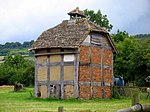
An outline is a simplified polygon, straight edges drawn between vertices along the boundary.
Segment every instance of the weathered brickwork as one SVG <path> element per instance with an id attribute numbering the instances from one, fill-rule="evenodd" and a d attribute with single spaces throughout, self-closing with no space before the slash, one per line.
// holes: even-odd
<path id="1" fill-rule="evenodd" d="M 79 84 L 79 98 L 88 99 L 90 98 L 91 94 L 91 89 L 90 85 L 83 85 Z"/>
<path id="2" fill-rule="evenodd" d="M 79 69 L 79 81 L 88 82 L 90 82 L 90 67 L 88 66 L 80 66 Z"/>
<path id="3" fill-rule="evenodd" d="M 92 63 L 96 64 L 100 64 L 101 62 L 101 56 L 100 52 L 101 54 L 101 49 L 96 47 L 92 47 L 91 50 L 92 48 Z"/>
<path id="4" fill-rule="evenodd" d="M 101 69 L 100 67 L 93 66 L 92 69 L 92 76 L 93 82 L 102 82 L 102 78 Z"/>
<path id="5" fill-rule="evenodd" d="M 80 46 L 80 62 L 85 63 L 90 63 L 90 58 L 89 47 L 87 46 Z"/>
<path id="6" fill-rule="evenodd" d="M 108 49 L 104 49 L 103 54 L 103 64 L 108 66 L 112 66 L 112 51 Z"/>
<path id="7" fill-rule="evenodd" d="M 104 92 L 105 98 L 111 98 L 112 97 L 111 92 L 111 86 L 104 86 Z"/>
<path id="8" fill-rule="evenodd" d="M 111 84 L 112 80 L 112 69 L 106 68 L 104 68 L 104 82 L 110 82 Z"/>
<path id="9" fill-rule="evenodd" d="M 79 98 L 88 99 L 91 97 L 96 98 L 103 98 L 103 93 L 104 91 L 104 98 L 111 98 L 111 84 L 110 86 L 106 86 L 96 85 L 98 84 L 105 83 L 103 84 L 108 84 L 108 85 L 112 83 L 112 68 L 101 68 L 101 64 L 103 64 L 105 66 L 112 66 L 112 51 L 104 48 L 102 52 L 101 50 L 103 49 L 97 47 L 93 47 L 87 46 L 81 46 L 80 49 L 80 64 L 87 64 L 86 66 L 80 65 L 79 68 L 79 74 L 78 81 L 81 82 L 86 82 L 90 84 L 88 85 L 83 83 L 82 85 L 79 85 Z M 95 82 L 97 83 L 92 86 L 91 87 L 91 82 Z M 88 65 L 90 62 L 92 65 L 93 66 Z M 90 49 L 92 50 L 91 51 L 92 54 L 90 54 Z M 103 91 L 102 91 L 102 87 L 105 90 Z M 91 55 L 91 59 L 90 61 L 90 56 Z M 103 55 L 103 57 L 100 56 Z M 100 61 L 102 60 L 103 62 Z M 91 69 L 91 73 L 90 71 Z M 101 54 L 102 53 L 104 54 Z"/>
<path id="10" fill-rule="evenodd" d="M 102 86 L 93 86 L 93 98 L 102 98 Z"/>
<path id="11" fill-rule="evenodd" d="M 74 96 L 74 86 L 72 85 L 68 85 L 64 86 L 64 98 L 67 99 L 75 97 Z"/>

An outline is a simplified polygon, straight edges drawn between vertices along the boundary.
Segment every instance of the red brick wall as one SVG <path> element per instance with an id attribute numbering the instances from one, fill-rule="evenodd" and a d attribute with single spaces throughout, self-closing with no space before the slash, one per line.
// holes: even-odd
<path id="1" fill-rule="evenodd" d="M 91 97 L 90 92 L 91 94 L 91 89 L 90 85 L 83 85 L 79 84 L 79 94 L 80 98 L 87 99 L 89 99 Z"/>
<path id="2" fill-rule="evenodd" d="M 92 69 L 92 78 L 94 82 L 102 82 L 102 78 L 101 69 L 102 68 L 98 67 L 93 66 Z"/>
<path id="3" fill-rule="evenodd" d="M 103 63 L 104 65 L 108 65 L 112 66 L 112 51 L 108 49 L 104 49 L 103 54 Z"/>
<path id="4" fill-rule="evenodd" d="M 79 69 L 79 73 L 78 80 L 81 81 L 86 82 L 90 82 L 90 67 L 88 66 L 80 66 Z"/>
<path id="5" fill-rule="evenodd" d="M 87 46 L 80 46 L 80 62 L 86 63 L 90 63 L 90 58 L 89 47 Z"/>
<path id="6" fill-rule="evenodd" d="M 102 88 L 104 88 L 104 94 L 105 98 L 111 98 L 111 88 L 110 86 L 106 86 L 102 87 L 101 85 L 97 85 L 104 82 L 109 83 L 113 82 L 112 81 L 112 69 L 108 68 L 101 68 L 101 48 L 95 47 L 91 47 L 91 53 L 92 51 L 91 57 L 92 55 L 91 63 L 90 60 L 90 47 L 88 46 L 82 46 L 84 45 L 80 46 L 80 64 L 87 64 L 86 66 L 80 65 L 79 68 L 79 75 L 78 77 L 79 83 L 86 82 L 90 83 L 91 81 L 95 82 L 92 88 L 93 98 L 102 98 Z M 79 84 L 79 98 L 88 99 L 91 97 L 91 85 Z M 104 49 L 103 52 L 103 65 L 108 66 L 112 66 L 112 51 L 108 49 Z M 90 69 L 90 67 L 89 63 L 96 64 L 97 64 L 96 66 L 92 66 L 92 68 Z M 90 71 L 91 70 L 92 74 L 92 79 L 90 79 Z M 104 80 L 102 80 L 102 69 L 104 74 L 103 73 Z"/>
<path id="7" fill-rule="evenodd" d="M 93 86 L 93 98 L 102 98 L 102 86 Z"/>
<path id="8" fill-rule="evenodd" d="M 101 62 L 101 53 L 100 55 L 101 51 L 100 53 L 101 49 L 96 47 L 92 47 L 92 63 L 96 64 L 100 64 Z"/>
<path id="9" fill-rule="evenodd" d="M 102 69 L 104 70 L 104 82 L 110 82 L 111 84 L 112 80 L 112 69 L 106 68 Z"/>
<path id="10" fill-rule="evenodd" d="M 111 98 L 112 97 L 111 92 L 111 86 L 104 86 L 104 92 L 105 98 Z"/>

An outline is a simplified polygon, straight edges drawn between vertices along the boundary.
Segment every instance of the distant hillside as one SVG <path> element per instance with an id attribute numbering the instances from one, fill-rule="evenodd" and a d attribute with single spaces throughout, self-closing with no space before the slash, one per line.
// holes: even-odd
<path id="1" fill-rule="evenodd" d="M 137 34 L 139 35 L 135 35 L 135 37 L 140 38 L 150 38 L 150 34 Z"/>
<path id="2" fill-rule="evenodd" d="M 29 53 L 28 49 L 31 48 L 31 47 L 34 42 L 33 40 L 29 41 L 22 42 L 24 43 L 22 44 L 18 42 L 6 42 L 4 45 L 0 44 L 0 56 L 7 56 L 5 55 L 10 54 L 14 55 L 15 54 L 28 55 Z"/>
<path id="3" fill-rule="evenodd" d="M 5 60 L 5 56 L 9 55 L 7 54 L 13 55 L 18 54 L 22 55 L 25 59 L 29 60 L 34 61 L 33 54 L 34 56 L 34 52 L 29 52 L 28 49 L 31 48 L 31 47 L 34 42 L 33 40 L 24 42 L 22 43 L 24 44 L 22 44 L 18 42 L 6 42 L 4 45 L 0 44 L 0 64 L 4 62 Z"/>

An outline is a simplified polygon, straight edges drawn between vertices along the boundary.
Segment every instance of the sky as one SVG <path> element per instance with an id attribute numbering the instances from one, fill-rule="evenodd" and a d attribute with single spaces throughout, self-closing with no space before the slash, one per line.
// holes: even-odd
<path id="1" fill-rule="evenodd" d="M 70 17 L 66 14 L 79 6 L 80 10 L 83 10 L 87 9 L 97 11 L 100 9 L 103 15 L 107 15 L 109 21 L 113 26 L 113 30 L 109 33 L 116 33 L 118 29 L 122 31 L 126 31 L 130 34 L 128 35 L 142 34 L 146 34 L 150 33 L 150 0 L 0 0 L 0 44 L 3 44 L 7 42 L 21 42 L 21 43 L 25 41 L 36 40 L 38 37 L 42 32 L 59 24 L 64 20 L 68 20 L 69 18 Z"/>

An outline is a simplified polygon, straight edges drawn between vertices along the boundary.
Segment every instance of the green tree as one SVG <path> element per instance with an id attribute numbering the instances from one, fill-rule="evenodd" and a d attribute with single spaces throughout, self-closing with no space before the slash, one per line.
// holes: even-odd
<path id="1" fill-rule="evenodd" d="M 90 10 L 86 9 L 85 11 L 84 9 L 84 12 L 88 19 L 98 25 L 102 27 L 103 27 L 109 31 L 111 31 L 112 27 L 114 26 L 108 22 L 110 21 L 107 19 L 107 15 L 102 15 L 101 11 L 99 9 L 95 14 L 94 10 Z"/>
<path id="2" fill-rule="evenodd" d="M 128 33 L 125 31 L 123 31 L 117 30 L 117 34 L 112 34 L 111 36 L 114 42 L 116 43 L 124 41 L 124 39 L 129 37 Z"/>
<path id="3" fill-rule="evenodd" d="M 129 69 L 132 69 L 131 74 L 135 75 L 134 76 L 134 81 L 137 86 L 147 86 L 149 85 L 145 82 L 145 78 L 150 75 L 150 39 L 146 38 L 148 39 L 137 39 L 137 45 L 133 53 L 132 52 L 131 61 L 132 62 L 130 66 L 131 68 Z"/>
<path id="4" fill-rule="evenodd" d="M 26 60 L 20 55 L 15 55 L 13 56 L 9 55 L 5 58 L 5 62 L 0 65 L 0 85 L 7 84 L 11 84 L 11 85 L 15 83 L 16 82 L 18 82 L 24 84 L 26 86 L 33 85 L 34 79 L 34 65 L 33 63 Z"/>
<path id="5" fill-rule="evenodd" d="M 119 76 L 123 76 L 126 82 L 128 82 L 132 81 L 133 77 L 132 79 L 133 75 L 130 74 L 131 70 L 130 71 L 131 66 L 130 68 L 132 62 L 131 61 L 131 57 L 133 52 L 134 52 L 136 45 L 136 39 L 132 37 L 128 37 L 127 39 L 127 36 L 124 40 L 124 41 L 117 43 L 116 45 L 119 51 L 119 53 L 115 55 L 114 60 L 114 69 L 115 75 Z"/>
<path id="6" fill-rule="evenodd" d="M 123 76 L 125 80 L 126 84 L 127 82 L 131 82 L 137 86 L 146 86 L 147 84 L 146 82 L 145 84 L 145 79 L 150 73 L 150 38 L 145 39 L 141 39 L 133 37 L 134 36 L 129 36 L 127 32 L 122 32 L 118 30 L 117 34 L 114 34 L 111 36 L 114 41 L 117 48 L 119 52 L 119 53 L 114 55 L 114 74 L 118 76 Z"/>

